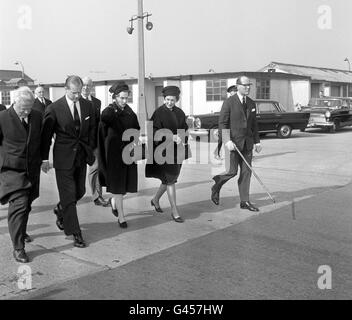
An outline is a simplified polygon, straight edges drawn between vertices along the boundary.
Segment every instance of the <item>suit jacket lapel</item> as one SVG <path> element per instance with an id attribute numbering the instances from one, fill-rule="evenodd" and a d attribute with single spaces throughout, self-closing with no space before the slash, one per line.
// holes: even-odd
<path id="1" fill-rule="evenodd" d="M 64 96 L 61 101 L 62 109 L 65 119 L 70 125 L 69 128 L 70 126 L 73 135 L 76 135 L 74 123 L 74 120 L 70 109 L 66 100 L 66 96 Z"/>
<path id="2" fill-rule="evenodd" d="M 86 121 L 85 119 L 89 116 L 88 110 L 85 107 L 84 99 L 80 99 L 79 101 L 80 105 L 81 117 L 80 136 L 81 136 L 82 132 L 83 132 Z M 91 102 L 86 102 L 89 103 Z"/>
<path id="3" fill-rule="evenodd" d="M 237 105 L 243 115 L 245 119 L 247 118 L 245 113 L 243 109 L 243 105 L 239 98 L 237 94 L 235 94 L 235 100 L 237 103 Z M 248 112 L 248 107 L 247 110 Z"/>
<path id="4" fill-rule="evenodd" d="M 22 133 L 23 134 L 27 136 L 27 132 L 22 123 L 19 117 L 13 107 L 12 105 L 9 109 L 10 116 L 11 116 L 15 125 L 20 128 L 20 129 Z"/>

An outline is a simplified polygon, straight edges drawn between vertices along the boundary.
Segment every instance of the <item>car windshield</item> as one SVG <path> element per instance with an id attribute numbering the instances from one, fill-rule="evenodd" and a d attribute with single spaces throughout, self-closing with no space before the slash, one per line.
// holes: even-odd
<path id="1" fill-rule="evenodd" d="M 318 100 L 312 99 L 311 101 L 310 99 L 309 105 L 313 107 L 325 107 L 334 108 L 341 107 L 342 105 L 342 101 L 340 100 L 332 100 L 324 99 Z"/>

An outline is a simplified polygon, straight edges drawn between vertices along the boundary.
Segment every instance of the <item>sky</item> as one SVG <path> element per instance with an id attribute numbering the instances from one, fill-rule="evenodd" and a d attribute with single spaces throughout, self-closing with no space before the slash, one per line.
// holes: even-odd
<path id="1" fill-rule="evenodd" d="M 216 72 L 256 71 L 273 61 L 296 64 L 342 69 L 348 69 L 348 64 L 343 60 L 348 57 L 352 64 L 352 0 L 252 0 L 248 1 L 228 0 L 143 0 L 144 10 L 152 14 L 150 20 L 155 26 L 150 32 L 144 28 L 146 76 L 172 76 L 205 73 L 212 69 Z M 27 74 L 37 82 L 46 83 L 63 83 L 67 75 L 74 74 L 89 76 L 95 80 L 107 80 L 138 76 L 138 38 L 136 21 L 134 34 L 130 35 L 126 32 L 131 17 L 137 14 L 137 0 L 0 0 L 0 69 L 21 69 L 13 63 L 20 60 Z"/>

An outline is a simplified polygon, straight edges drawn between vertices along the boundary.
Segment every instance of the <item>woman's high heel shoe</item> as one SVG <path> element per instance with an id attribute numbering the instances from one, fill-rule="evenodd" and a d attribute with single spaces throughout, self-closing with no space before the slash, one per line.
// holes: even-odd
<path id="1" fill-rule="evenodd" d="M 159 207 L 157 207 L 153 201 L 153 198 L 151 201 L 151 206 L 153 206 L 157 212 L 162 213 L 163 213 L 163 210 Z"/>
<path id="2" fill-rule="evenodd" d="M 113 208 L 114 207 L 110 207 L 112 208 L 112 214 L 116 217 L 118 217 L 118 210 Z"/>
<path id="3" fill-rule="evenodd" d="M 180 216 L 176 217 L 175 218 L 173 214 L 171 214 L 172 217 L 175 222 L 179 223 L 183 223 L 184 221 L 184 219 Z"/>
<path id="4" fill-rule="evenodd" d="M 121 223 L 118 219 L 118 221 L 120 228 L 127 228 L 128 226 L 126 221 L 125 221 Z"/>

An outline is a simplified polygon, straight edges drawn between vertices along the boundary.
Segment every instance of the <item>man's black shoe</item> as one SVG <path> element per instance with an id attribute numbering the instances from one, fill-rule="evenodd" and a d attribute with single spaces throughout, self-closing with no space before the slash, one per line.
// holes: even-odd
<path id="1" fill-rule="evenodd" d="M 103 199 L 102 197 L 98 197 L 98 198 L 94 200 L 94 204 L 98 206 L 101 206 L 106 207 L 110 206 L 110 202 Z"/>
<path id="2" fill-rule="evenodd" d="M 246 202 L 241 202 L 240 204 L 240 208 L 242 209 L 246 209 L 250 211 L 258 212 L 260 210 L 257 208 L 252 204 L 248 201 L 244 201 Z"/>
<path id="3" fill-rule="evenodd" d="M 211 189 L 211 198 L 212 202 L 216 205 L 219 205 L 219 190 L 215 188 L 214 189 L 215 184 Z"/>
<path id="4" fill-rule="evenodd" d="M 28 263 L 29 261 L 29 259 L 24 249 L 19 249 L 21 250 L 15 250 L 13 251 L 13 255 L 16 261 L 22 263 Z"/>
<path id="5" fill-rule="evenodd" d="M 24 236 L 24 241 L 27 243 L 29 243 L 33 241 L 31 237 L 26 233 Z"/>
<path id="6" fill-rule="evenodd" d="M 82 234 L 80 233 L 76 233 L 78 234 L 73 234 L 74 242 L 75 243 L 73 243 L 75 247 L 83 248 L 87 246 L 86 245 L 82 237 Z"/>
<path id="7" fill-rule="evenodd" d="M 64 230 L 63 219 L 61 218 L 57 218 L 56 223 L 57 226 L 59 230 L 63 231 Z"/>

